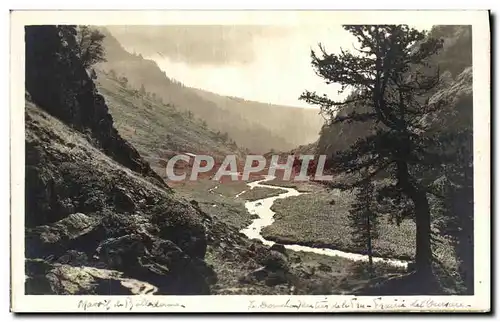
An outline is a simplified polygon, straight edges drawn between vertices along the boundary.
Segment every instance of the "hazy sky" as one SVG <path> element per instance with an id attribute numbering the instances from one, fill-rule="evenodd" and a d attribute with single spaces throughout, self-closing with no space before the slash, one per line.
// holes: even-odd
<path id="1" fill-rule="evenodd" d="M 321 78 L 316 75 L 310 64 L 310 49 L 317 49 L 317 44 L 321 42 L 329 52 L 336 52 L 341 48 L 352 49 L 355 39 L 339 25 L 330 26 L 321 25 L 289 26 L 159 26 L 113 26 L 107 27 L 128 51 L 140 53 L 145 57 L 154 59 L 162 70 L 170 77 L 174 78 L 188 86 L 204 89 L 220 94 L 240 97 L 251 100 L 286 105 L 312 107 L 297 98 L 306 89 L 337 96 L 338 87 L 324 84 Z M 419 29 L 430 29 L 430 25 L 414 26 Z"/>

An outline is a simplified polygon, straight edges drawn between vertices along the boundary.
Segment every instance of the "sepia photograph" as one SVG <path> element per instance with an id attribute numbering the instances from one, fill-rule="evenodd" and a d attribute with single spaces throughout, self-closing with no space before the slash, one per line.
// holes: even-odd
<path id="1" fill-rule="evenodd" d="M 11 166 L 12 310 L 26 312 L 200 312 L 232 312 L 490 311 L 490 33 L 488 11 L 395 12 L 343 11 L 188 12 L 163 11 L 147 12 L 72 12 L 12 11 L 11 16 Z"/>

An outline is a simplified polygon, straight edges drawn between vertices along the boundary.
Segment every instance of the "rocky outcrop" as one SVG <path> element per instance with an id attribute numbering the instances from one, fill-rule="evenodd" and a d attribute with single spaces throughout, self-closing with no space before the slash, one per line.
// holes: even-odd
<path id="1" fill-rule="evenodd" d="M 285 246 L 282 244 L 276 243 L 272 245 L 270 249 L 271 250 L 278 252 L 285 255 L 285 256 L 287 255 Z"/>
<path id="2" fill-rule="evenodd" d="M 38 274 L 30 265 L 26 265 L 26 274 L 31 282 L 27 283 L 27 291 L 42 292 L 35 284 L 40 283 L 42 289 L 52 294 L 81 294 L 87 292 L 101 294 L 98 285 L 106 280 L 106 274 L 94 274 L 96 269 L 120 272 L 123 276 L 153 285 L 159 294 L 208 294 L 216 278 L 212 269 L 203 261 L 207 245 L 205 222 L 208 218 L 187 202 L 176 200 L 172 194 L 120 165 L 92 145 L 85 136 L 72 129 L 32 104 L 28 102 L 26 109 L 26 137 L 27 153 L 38 157 L 27 157 L 26 214 L 26 258 L 43 260 L 51 267 L 48 273 Z M 126 292 L 119 283 L 110 281 L 116 285 L 112 292 Z M 57 284 L 56 280 L 65 276 L 69 279 L 64 285 Z M 72 274 L 80 266 L 88 267 L 83 272 Z M 81 279 L 92 281 L 83 283 Z"/>
<path id="3" fill-rule="evenodd" d="M 253 244 L 250 248 L 255 254 L 254 258 L 262 266 L 248 273 L 247 275 L 240 277 L 240 282 L 244 284 L 258 282 L 262 282 L 266 285 L 271 287 L 276 285 L 289 283 L 293 277 L 290 271 L 290 266 L 284 248 L 274 245 L 268 249 L 261 245 Z"/>
<path id="4" fill-rule="evenodd" d="M 116 161 L 128 168 L 147 177 L 153 182 L 162 186 L 167 187 L 163 181 L 141 157 L 136 149 L 121 137 L 113 126 L 113 121 L 103 97 L 97 92 L 96 87 L 79 60 L 70 47 L 73 30 L 70 26 L 28 26 L 25 31 L 26 49 L 26 89 L 34 103 L 73 128 L 90 136 L 93 143 Z"/>
<path id="5" fill-rule="evenodd" d="M 453 80 L 450 72 L 443 76 L 443 84 L 438 91 L 431 96 L 429 102 L 431 103 L 441 101 L 439 100 L 450 102 L 447 106 L 433 114 L 426 115 L 426 117 L 421 121 L 425 124 L 430 124 L 434 130 L 441 130 L 444 128 L 451 130 L 460 130 L 461 128 L 468 127 L 472 128 L 473 107 L 473 84 L 472 79 L 473 74 L 472 67 L 468 66 Z"/>
<path id="6" fill-rule="evenodd" d="M 33 26 L 26 28 L 26 107 L 25 119 L 26 135 L 26 184 L 25 215 L 26 293 L 31 294 L 138 294 L 142 292 L 152 292 L 156 294 L 210 294 L 210 285 L 217 281 L 214 271 L 204 260 L 207 244 L 205 222 L 207 218 L 201 211 L 185 201 L 177 199 L 132 146 L 118 135 L 103 98 L 97 92 L 94 84 L 71 48 L 72 26 Z"/>
<path id="7" fill-rule="evenodd" d="M 145 282 L 129 278 L 125 278 L 121 272 L 93 267 L 86 267 L 82 266 L 78 267 L 59 263 L 51 264 L 43 260 L 32 260 L 28 259 L 26 262 L 27 269 L 30 273 L 26 281 L 26 290 L 27 294 L 40 295 L 48 294 L 63 295 L 102 295 L 106 294 L 113 295 L 155 295 L 158 290 L 157 287 Z"/>
<path id="8" fill-rule="evenodd" d="M 234 267 L 236 273 L 255 270 L 270 252 L 265 246 L 250 247 L 250 242 L 236 229 L 220 222 L 203 213 L 198 204 L 179 199 L 150 170 L 134 148 L 117 134 L 104 101 L 96 91 L 93 83 L 66 44 L 71 27 L 39 26 L 26 28 L 26 45 L 27 53 L 25 122 L 26 134 L 26 185 L 25 214 L 26 294 L 211 294 L 218 280 L 225 286 L 238 281 L 227 275 L 227 267 Z M 207 260 L 208 247 L 211 253 Z"/>

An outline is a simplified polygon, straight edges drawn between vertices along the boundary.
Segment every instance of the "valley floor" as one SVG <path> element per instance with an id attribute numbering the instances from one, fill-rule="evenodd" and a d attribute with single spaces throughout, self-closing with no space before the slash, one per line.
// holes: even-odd
<path id="1" fill-rule="evenodd" d="M 227 251 L 219 252 L 209 247 L 206 257 L 207 263 L 214 266 L 219 279 L 214 291 L 219 294 L 353 294 L 371 285 L 374 281 L 369 275 L 366 264 L 339 257 L 333 257 L 311 253 L 286 250 L 287 262 L 290 277 L 285 278 L 288 282 L 275 285 L 268 285 L 268 280 L 248 282 L 248 270 L 252 271 L 250 275 L 257 273 L 262 266 L 257 263 L 251 267 L 247 267 L 235 258 L 241 255 L 238 249 L 231 249 L 229 241 L 223 241 L 221 247 L 226 247 Z M 256 187 L 250 190 L 245 182 L 240 181 L 220 183 L 209 180 L 200 180 L 195 182 L 187 182 L 173 186 L 176 193 L 187 199 L 195 200 L 202 210 L 214 217 L 240 230 L 249 225 L 256 215 L 248 213 L 245 207 L 245 202 L 276 196 L 285 190 L 260 187 Z M 269 230 L 276 229 L 289 214 L 288 220 L 295 221 L 291 229 L 296 228 L 296 233 L 304 229 L 304 234 L 310 232 L 310 226 L 313 222 L 313 229 L 320 230 L 320 226 L 325 224 L 322 220 L 318 220 L 317 206 L 321 206 L 320 202 L 315 204 L 313 197 L 312 204 L 307 203 L 303 206 L 310 208 L 306 212 L 301 206 L 294 209 L 279 209 L 278 222 L 264 229 Z M 310 198 L 316 195 L 323 199 L 327 194 L 321 186 L 308 183 L 291 183 L 285 184 L 279 180 L 271 180 L 271 185 L 296 188 L 301 191 L 316 192 L 311 194 L 279 200 L 275 203 L 280 206 L 290 204 L 290 208 L 294 208 L 297 201 L 301 202 L 303 197 Z M 406 271 L 401 268 L 393 267 L 384 263 L 375 264 L 375 276 L 387 278 L 393 276 L 398 276 Z M 296 234 L 297 239 L 278 239 L 279 243 L 301 243 L 300 236 Z M 304 220 L 298 213 L 309 216 L 309 220 Z M 347 237 L 350 235 L 344 235 L 344 242 L 349 248 Z M 260 241 L 255 241 L 255 245 L 262 248 Z M 332 229 L 331 224 L 326 227 L 327 231 Z M 356 250 L 345 248 L 350 251 Z"/>
<path id="2" fill-rule="evenodd" d="M 336 190 L 330 191 L 317 183 L 291 182 L 275 179 L 265 184 L 297 189 L 305 194 L 275 201 L 271 209 L 275 212 L 273 224 L 264 228 L 262 232 L 263 237 L 281 244 L 296 244 L 320 248 L 328 248 L 363 254 L 365 251 L 354 245 L 351 239 L 352 234 L 348 219 L 348 210 L 354 198 L 352 194 Z M 290 268 L 296 276 L 300 276 L 301 283 L 307 283 L 298 289 L 294 284 L 276 286 L 282 288 L 279 292 L 305 294 L 344 294 L 368 287 L 378 279 L 386 279 L 391 276 L 401 276 L 405 269 L 392 267 L 384 263 L 376 264 L 374 279 L 369 276 L 366 263 L 353 261 L 344 258 L 287 250 Z M 185 197 L 195 199 L 204 211 L 239 230 L 249 225 L 256 216 L 245 209 L 245 202 L 275 196 L 285 190 L 259 187 L 250 190 L 244 181 L 228 182 L 222 184 L 208 180 L 202 180 L 177 186 L 173 189 Z M 396 259 L 410 260 L 414 259 L 414 223 L 410 220 L 405 220 L 398 225 L 384 216 L 380 221 L 380 237 L 374 242 L 374 256 Z M 248 285 L 241 281 L 241 268 L 227 260 L 218 275 L 222 277 L 222 284 L 218 286 L 217 292 L 221 294 L 261 294 L 262 290 L 254 284 Z M 441 239 L 434 248 L 438 258 L 450 271 L 454 269 L 455 264 L 452 245 Z M 221 262 L 208 250 L 207 261 Z"/>

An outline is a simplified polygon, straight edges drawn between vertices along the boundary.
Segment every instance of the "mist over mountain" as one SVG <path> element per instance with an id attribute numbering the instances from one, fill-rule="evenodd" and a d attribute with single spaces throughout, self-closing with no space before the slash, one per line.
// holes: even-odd
<path id="1" fill-rule="evenodd" d="M 100 63 L 98 68 L 107 71 L 114 70 L 118 75 L 126 77 L 131 85 L 137 88 L 144 86 L 147 91 L 155 93 L 165 102 L 180 110 L 192 112 L 196 118 L 203 119 L 211 129 L 222 132 L 227 132 L 230 138 L 240 146 L 248 149 L 252 152 L 266 152 L 272 149 L 277 150 L 289 150 L 299 145 L 307 144 L 316 140 L 323 121 L 317 110 L 304 108 L 284 106 L 251 101 L 222 95 L 186 86 L 168 76 L 168 72 L 163 72 L 153 60 L 146 59 L 139 55 L 127 52 L 117 39 L 107 29 L 101 29 L 105 34 L 104 45 L 106 52 L 107 62 Z"/>
<path id="2" fill-rule="evenodd" d="M 132 48 L 148 57 L 159 52 L 177 62 L 183 62 L 193 65 L 211 64 L 216 65 L 224 65 L 229 63 L 246 64 L 254 60 L 257 54 L 251 47 L 258 37 L 266 36 L 274 38 L 288 34 L 286 28 L 280 26 L 210 25 L 176 25 L 136 26 L 106 26 L 107 30 L 126 48 Z M 159 39 L 165 40 L 159 43 Z"/>

